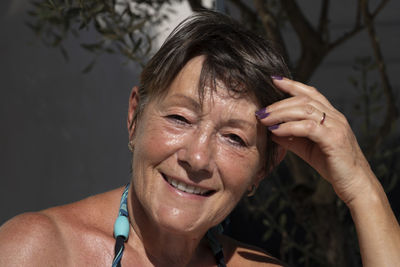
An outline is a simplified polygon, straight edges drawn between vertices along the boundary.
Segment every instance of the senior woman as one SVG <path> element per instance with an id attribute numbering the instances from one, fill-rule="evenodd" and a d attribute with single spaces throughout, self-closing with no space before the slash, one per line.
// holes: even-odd
<path id="1" fill-rule="evenodd" d="M 219 225 L 244 195 L 253 193 L 261 181 L 283 158 L 287 149 L 299 155 L 331 183 L 337 194 L 349 207 L 357 229 L 364 266 L 396 266 L 400 261 L 400 237 L 399 226 L 392 212 L 384 191 L 369 167 L 345 118 L 316 89 L 289 79 L 290 75 L 282 59 L 266 41 L 245 30 L 225 16 L 211 12 L 202 12 L 192 16 L 177 27 L 143 70 L 139 87 L 134 87 L 130 96 L 128 116 L 129 146 L 133 154 L 131 183 L 126 186 L 71 204 L 17 216 L 2 226 L 0 232 L 0 266 L 150 266 L 279 266 L 283 265 L 261 250 L 240 243 L 220 233 Z M 242 252 L 253 254 L 258 257 L 244 257 Z"/>

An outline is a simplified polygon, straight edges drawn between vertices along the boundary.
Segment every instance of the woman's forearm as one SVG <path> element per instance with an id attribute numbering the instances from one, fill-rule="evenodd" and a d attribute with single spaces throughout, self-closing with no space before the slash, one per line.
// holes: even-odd
<path id="1" fill-rule="evenodd" d="M 363 265 L 365 267 L 374 267 L 378 266 L 382 267 L 386 266 L 391 267 L 396 266 L 400 266 L 400 228 L 396 218 L 391 208 L 386 195 L 381 185 L 371 171 L 365 174 L 367 179 L 372 182 L 366 191 L 361 194 L 359 198 L 355 199 L 348 204 L 357 232 Z"/>

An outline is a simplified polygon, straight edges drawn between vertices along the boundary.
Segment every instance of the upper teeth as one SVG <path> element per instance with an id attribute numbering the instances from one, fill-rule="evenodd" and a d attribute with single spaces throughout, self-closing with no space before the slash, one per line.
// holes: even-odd
<path id="1" fill-rule="evenodd" d="M 196 187 L 186 184 L 180 181 L 175 180 L 169 177 L 167 177 L 167 180 L 169 184 L 178 189 L 187 193 L 202 195 L 206 194 L 209 190 Z"/>

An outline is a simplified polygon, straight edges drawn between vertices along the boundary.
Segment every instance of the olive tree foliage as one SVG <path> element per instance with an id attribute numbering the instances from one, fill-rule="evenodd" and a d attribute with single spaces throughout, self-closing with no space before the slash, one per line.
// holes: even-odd
<path id="1" fill-rule="evenodd" d="M 335 49 L 341 49 L 343 44 L 362 31 L 367 31 L 371 46 L 371 54 L 355 60 L 354 73 L 349 79 L 349 87 L 353 87 L 359 96 L 354 105 L 354 114 L 363 121 L 358 138 L 374 170 L 388 192 L 396 185 L 400 152 L 400 143 L 392 136 L 398 116 L 395 92 L 390 82 L 374 22 L 376 18 L 387 5 L 388 0 L 378 0 L 371 4 L 369 0 L 355 0 L 347 2 L 354 7 L 354 25 L 333 38 L 330 17 L 339 14 L 332 14 L 330 0 L 318 0 L 319 18 L 313 23 L 305 14 L 298 1 L 292 0 L 226 0 L 223 12 L 233 15 L 249 29 L 269 39 L 274 46 L 282 53 L 296 80 L 307 82 L 329 53 Z M 355 231 L 346 207 L 336 196 L 331 186 L 308 166 L 290 152 L 281 168 L 258 190 L 258 194 L 252 199 L 245 199 L 239 206 L 239 210 L 248 210 L 251 217 L 263 225 L 263 234 L 259 237 L 261 241 L 273 240 L 273 246 L 278 247 L 278 257 L 290 264 L 298 266 L 359 266 L 360 262 Z M 69 36 L 73 35 L 83 48 L 92 53 L 95 58 L 106 53 L 121 54 L 129 60 L 144 64 L 152 52 L 152 42 L 157 33 L 150 29 L 166 20 L 174 11 L 171 5 L 184 0 L 169 0 L 165 1 L 147 0 L 33 0 L 30 12 L 31 18 L 27 25 L 48 45 L 59 48 L 67 60 L 68 54 L 63 45 Z M 290 44 L 285 41 L 282 30 L 286 27 L 291 27 L 295 34 L 300 50 L 298 58 L 292 58 L 288 52 Z M 81 34 L 93 29 L 98 34 L 92 42 L 84 41 Z M 201 0 L 187 0 L 193 10 L 206 9 Z M 371 115 L 377 112 L 381 115 L 380 121 L 374 120 Z M 88 72 L 94 65 L 94 60 L 83 71 Z M 378 77 L 371 81 L 371 77 Z"/>
<path id="2" fill-rule="evenodd" d="M 156 34 L 151 32 L 151 28 L 166 20 L 173 11 L 171 7 L 174 1 L 164 1 L 162 0 L 154 1 L 108 0 L 44 0 L 40 1 L 32 1 L 32 8 L 28 13 L 33 17 L 27 24 L 43 41 L 46 45 L 59 48 L 66 60 L 68 60 L 68 54 L 63 44 L 70 34 L 77 38 L 80 43 L 81 47 L 89 51 L 94 54 L 96 58 L 102 54 L 121 54 L 129 60 L 137 62 L 142 65 L 145 64 L 147 58 L 152 50 L 152 42 Z M 94 29 L 98 35 L 92 41 L 85 41 L 81 38 L 83 34 Z M 84 73 L 90 71 L 94 65 L 95 61 L 93 61 L 84 69 Z"/>

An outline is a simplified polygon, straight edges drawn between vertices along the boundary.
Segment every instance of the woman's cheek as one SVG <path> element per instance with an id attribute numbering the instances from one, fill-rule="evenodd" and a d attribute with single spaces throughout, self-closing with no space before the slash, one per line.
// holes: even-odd
<path id="1" fill-rule="evenodd" d="M 258 152 L 256 148 L 250 148 L 246 151 L 239 151 L 234 148 L 225 147 L 221 146 L 218 150 L 217 164 L 220 172 L 224 178 L 224 182 L 225 186 L 230 188 L 235 191 L 235 195 L 236 194 L 242 195 L 252 183 L 254 178 L 256 175 L 259 164 L 260 157 Z"/>
<path id="2" fill-rule="evenodd" d="M 149 125 L 144 130 L 145 134 L 143 139 L 141 141 L 144 149 L 148 150 L 143 152 L 146 154 L 153 154 L 150 157 L 154 160 L 159 161 L 163 160 L 177 151 L 182 145 L 184 141 L 186 136 L 188 135 L 187 131 L 180 129 L 175 128 L 165 123 L 156 122 Z"/>

